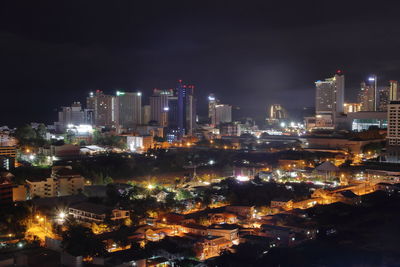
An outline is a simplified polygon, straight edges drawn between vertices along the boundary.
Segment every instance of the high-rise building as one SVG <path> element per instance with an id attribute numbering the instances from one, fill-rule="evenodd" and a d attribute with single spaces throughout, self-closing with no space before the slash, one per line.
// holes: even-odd
<path id="1" fill-rule="evenodd" d="M 232 122 L 232 106 L 224 104 L 217 104 L 215 107 L 215 118 L 214 122 L 217 126 L 221 124 L 222 123 L 227 123 Z"/>
<path id="2" fill-rule="evenodd" d="M 168 114 L 169 110 L 168 101 L 169 97 L 173 97 L 173 90 L 171 89 L 167 90 L 153 89 L 153 94 L 150 98 L 151 116 L 151 121 L 153 121 L 157 122 L 160 126 L 165 127 L 168 125 Z"/>
<path id="3" fill-rule="evenodd" d="M 378 96 L 378 100 L 377 107 L 378 107 L 377 111 L 387 111 L 387 109 L 389 101 L 389 94 L 390 88 L 388 87 L 383 87 L 379 89 Z"/>
<path id="4" fill-rule="evenodd" d="M 176 96 L 172 96 L 168 98 L 168 128 L 173 129 L 177 129 L 178 127 L 178 97 Z"/>
<path id="5" fill-rule="evenodd" d="M 142 108 L 141 104 L 142 92 L 129 92 L 117 91 L 115 99 L 115 106 L 114 108 L 116 120 L 119 126 L 125 129 L 131 129 L 140 124 L 142 120 Z"/>
<path id="6" fill-rule="evenodd" d="M 96 90 L 95 94 L 92 91 L 87 99 L 87 107 L 94 110 L 94 122 L 96 126 L 104 126 L 106 127 L 115 126 L 117 122 L 114 109 L 116 105 L 115 104 L 115 97 L 111 95 L 105 95 L 101 90 Z"/>
<path id="7" fill-rule="evenodd" d="M 328 78 L 323 81 L 319 81 L 315 82 L 316 88 L 316 115 L 325 116 L 323 117 L 329 116 L 332 118 L 332 122 L 335 123 L 335 118 L 339 116 L 344 112 L 344 90 L 345 82 L 343 73 L 339 70 L 332 78 Z"/>
<path id="8" fill-rule="evenodd" d="M 287 119 L 287 112 L 285 108 L 283 108 L 283 106 L 279 104 L 274 104 L 270 106 L 269 113 L 269 119 L 268 119 L 270 122 L 277 121 L 285 119 Z"/>
<path id="9" fill-rule="evenodd" d="M 393 80 L 389 81 L 390 84 L 389 89 L 389 101 L 396 101 L 400 98 L 399 97 L 398 82 Z"/>
<path id="10" fill-rule="evenodd" d="M 376 111 L 374 110 L 375 100 L 375 94 L 374 87 L 371 85 L 364 82 L 361 83 L 361 88 L 358 98 L 359 96 L 359 101 L 361 104 L 361 111 Z"/>
<path id="11" fill-rule="evenodd" d="M 75 102 L 69 107 L 62 107 L 60 112 L 59 110 L 58 115 L 58 125 L 60 128 L 60 130 L 65 130 L 70 124 L 75 125 L 85 124 L 86 122 L 84 109 L 83 111 L 81 105 L 79 102 Z"/>
<path id="12" fill-rule="evenodd" d="M 224 104 L 220 104 L 219 100 L 215 98 L 214 94 L 210 94 L 208 98 L 208 114 L 211 126 L 215 127 L 220 125 L 222 123 L 228 123 L 232 121 L 232 106 L 230 105 Z"/>
<path id="13" fill-rule="evenodd" d="M 391 101 L 389 105 L 388 106 L 388 120 L 387 125 L 388 123 L 387 136 L 388 144 L 391 146 L 400 146 L 400 101 Z"/>
<path id="14" fill-rule="evenodd" d="M 215 105 L 219 103 L 219 102 L 216 98 L 214 94 L 210 94 L 208 97 L 208 118 L 210 119 L 210 123 L 214 125 L 216 124 L 213 121 L 213 117 L 215 117 Z"/>
<path id="15" fill-rule="evenodd" d="M 142 108 L 142 124 L 146 124 L 146 125 L 150 122 L 151 118 L 151 106 L 149 105 L 144 105 Z"/>
<path id="16" fill-rule="evenodd" d="M 177 88 L 176 88 L 178 99 L 178 125 L 177 129 L 179 138 L 183 137 L 185 135 L 192 135 L 194 130 L 196 126 L 196 100 L 194 96 L 194 86 L 185 84 L 180 79 L 177 84 Z"/>
<path id="17" fill-rule="evenodd" d="M 344 103 L 344 113 L 346 114 L 350 113 L 357 112 L 361 111 L 361 103 Z"/>

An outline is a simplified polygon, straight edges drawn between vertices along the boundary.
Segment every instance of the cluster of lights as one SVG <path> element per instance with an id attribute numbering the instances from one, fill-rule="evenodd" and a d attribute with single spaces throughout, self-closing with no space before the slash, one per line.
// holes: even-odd
<path id="1" fill-rule="evenodd" d="M 250 180 L 248 176 L 245 176 L 240 175 L 236 176 L 236 179 L 241 182 L 249 181 Z"/>

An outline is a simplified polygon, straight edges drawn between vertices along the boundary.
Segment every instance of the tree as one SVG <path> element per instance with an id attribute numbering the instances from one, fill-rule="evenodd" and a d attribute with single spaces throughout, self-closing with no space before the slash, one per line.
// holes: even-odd
<path id="1" fill-rule="evenodd" d="M 81 256 L 85 257 L 90 256 L 97 256 L 102 255 L 106 252 L 105 248 L 105 244 L 100 240 L 96 238 L 91 229 L 80 225 L 71 225 L 68 230 L 63 233 L 62 238 L 63 236 L 62 245 L 63 249 L 67 251 L 70 254 L 76 256 Z"/>

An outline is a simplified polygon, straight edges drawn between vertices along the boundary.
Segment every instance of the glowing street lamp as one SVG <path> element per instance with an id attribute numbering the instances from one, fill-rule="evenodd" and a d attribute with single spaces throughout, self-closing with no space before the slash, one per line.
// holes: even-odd
<path id="1" fill-rule="evenodd" d="M 156 187 L 152 184 L 148 184 L 147 187 L 148 190 L 152 190 Z"/>
<path id="2" fill-rule="evenodd" d="M 60 212 L 59 214 L 59 218 L 62 220 L 64 220 L 66 216 L 67 215 L 63 212 Z"/>

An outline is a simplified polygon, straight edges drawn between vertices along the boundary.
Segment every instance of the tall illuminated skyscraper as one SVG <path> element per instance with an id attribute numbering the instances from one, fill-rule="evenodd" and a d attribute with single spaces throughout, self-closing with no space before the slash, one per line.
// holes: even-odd
<path id="1" fill-rule="evenodd" d="M 178 80 L 176 90 L 178 98 L 178 125 L 177 130 L 180 138 L 186 135 L 192 135 L 194 130 L 196 126 L 196 100 L 194 94 L 194 85 L 188 85 L 183 83 L 182 80 Z"/>
<path id="2" fill-rule="evenodd" d="M 358 98 L 359 96 L 359 101 L 361 104 L 361 110 L 364 111 L 374 111 L 375 99 L 375 94 L 374 87 L 371 85 L 364 82 L 361 83 L 361 88 Z"/>
<path id="3" fill-rule="evenodd" d="M 287 119 L 287 113 L 286 108 L 285 110 L 281 104 L 274 104 L 270 106 L 269 112 L 269 116 L 268 120 L 271 122 L 278 121 L 283 119 Z"/>
<path id="4" fill-rule="evenodd" d="M 214 127 L 218 126 L 222 123 L 228 123 L 232 121 L 232 107 L 231 105 L 221 104 L 220 103 L 212 93 L 208 97 L 208 116 L 210 121 L 210 125 Z"/>
<path id="5" fill-rule="evenodd" d="M 153 94 L 150 98 L 151 117 L 151 121 L 156 121 L 160 126 L 165 127 L 168 125 L 168 114 L 169 108 L 168 103 L 168 99 L 173 96 L 173 89 L 167 90 L 154 89 Z"/>
<path id="6" fill-rule="evenodd" d="M 131 129 L 138 125 L 142 123 L 142 107 L 141 103 L 142 93 L 140 92 L 129 92 L 117 91 L 116 94 L 114 112 L 115 110 L 115 117 L 117 122 L 120 127 L 127 129 Z"/>
<path id="7" fill-rule="evenodd" d="M 109 95 L 105 95 L 101 90 L 96 90 L 96 92 L 91 92 L 87 100 L 87 107 L 94 110 L 94 122 L 96 126 L 100 126 L 108 127 L 113 126 L 117 123 L 115 115 L 115 96 Z"/>
<path id="8" fill-rule="evenodd" d="M 333 125 L 335 122 L 335 118 L 344 112 L 344 92 L 345 82 L 343 73 L 339 69 L 332 78 L 328 78 L 323 81 L 319 81 L 315 82 L 316 88 L 316 114 L 318 119 L 323 117 L 328 118 L 330 117 Z"/>

